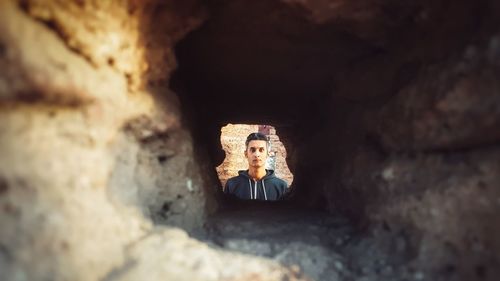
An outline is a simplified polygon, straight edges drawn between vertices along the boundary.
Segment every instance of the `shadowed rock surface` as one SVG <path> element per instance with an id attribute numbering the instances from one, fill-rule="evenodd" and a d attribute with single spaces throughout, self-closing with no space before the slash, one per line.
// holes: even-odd
<path id="1" fill-rule="evenodd" d="M 500 270 L 500 4 L 494 0 L 422 1 L 415 3 L 387 0 L 304 0 L 114 1 L 2 0 L 0 4 L 0 193 L 0 280 L 492 280 L 499 280 Z M 295 178 L 287 201 L 277 204 L 241 203 L 223 197 L 214 168 L 225 158 L 219 142 L 220 126 L 229 123 L 273 124 L 287 149 L 287 162 Z"/>

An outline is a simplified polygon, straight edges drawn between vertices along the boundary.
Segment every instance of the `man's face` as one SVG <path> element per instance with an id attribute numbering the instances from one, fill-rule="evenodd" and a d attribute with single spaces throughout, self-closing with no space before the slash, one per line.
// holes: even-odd
<path id="1" fill-rule="evenodd" d="M 245 152 L 245 156 L 248 160 L 249 166 L 254 167 L 260 167 L 265 166 L 268 155 L 267 144 L 267 142 L 263 140 L 253 140 L 251 141 L 250 141 Z"/>

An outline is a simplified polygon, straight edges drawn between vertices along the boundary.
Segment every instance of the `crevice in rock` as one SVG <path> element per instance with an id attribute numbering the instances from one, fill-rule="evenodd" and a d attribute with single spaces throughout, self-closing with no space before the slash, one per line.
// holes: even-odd
<path id="1" fill-rule="evenodd" d="M 96 66 L 89 56 L 86 55 L 78 48 L 67 43 L 69 39 L 70 41 L 70 37 L 66 34 L 63 31 L 55 20 L 50 18 L 46 19 L 39 17 L 30 13 L 30 9 L 28 1 L 20 1 L 19 6 L 24 13 L 29 17 L 34 20 L 40 23 L 56 34 L 70 51 L 75 55 L 82 58 L 87 61 L 91 65 Z"/>

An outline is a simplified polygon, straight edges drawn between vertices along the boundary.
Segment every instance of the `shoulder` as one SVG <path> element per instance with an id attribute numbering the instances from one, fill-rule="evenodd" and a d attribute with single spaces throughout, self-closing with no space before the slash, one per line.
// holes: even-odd
<path id="1" fill-rule="evenodd" d="M 278 186 L 276 187 L 285 188 L 285 190 L 288 186 L 287 182 L 280 178 L 276 177 L 272 178 L 272 181 L 273 185 Z"/>
<path id="2" fill-rule="evenodd" d="M 235 177 L 230 178 L 227 180 L 227 184 L 235 184 L 245 179 L 244 178 L 244 177 L 239 175 L 237 176 L 233 176 Z"/>
<path id="3" fill-rule="evenodd" d="M 226 189 L 231 188 L 231 189 L 233 188 L 245 179 L 245 178 L 239 175 L 228 179 L 225 186 L 226 186 Z"/>

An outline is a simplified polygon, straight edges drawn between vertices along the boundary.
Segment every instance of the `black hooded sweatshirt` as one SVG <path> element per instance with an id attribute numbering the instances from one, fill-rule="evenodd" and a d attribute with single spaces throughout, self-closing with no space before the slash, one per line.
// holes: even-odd
<path id="1" fill-rule="evenodd" d="M 241 199 L 268 200 L 278 200 L 282 198 L 287 189 L 287 183 L 274 175 L 274 170 L 266 170 L 266 175 L 261 180 L 255 181 L 250 177 L 247 170 L 239 170 L 239 175 L 228 180 L 224 189 L 224 193 L 233 195 Z"/>

